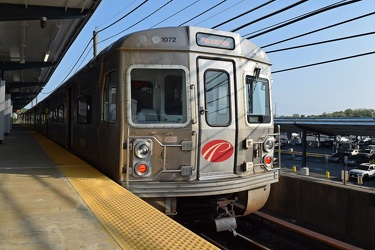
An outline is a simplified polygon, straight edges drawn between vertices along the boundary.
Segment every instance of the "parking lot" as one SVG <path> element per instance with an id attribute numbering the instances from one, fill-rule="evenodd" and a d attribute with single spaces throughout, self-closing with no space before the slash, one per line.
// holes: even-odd
<path id="1" fill-rule="evenodd" d="M 309 172 L 309 176 L 323 179 L 329 181 L 340 183 L 344 185 L 353 185 L 362 187 L 375 188 L 375 177 L 371 178 L 368 180 L 364 180 L 362 184 L 358 184 L 357 179 L 352 179 L 352 178 L 344 183 L 342 176 L 342 171 L 348 171 L 354 168 L 354 165 L 349 165 L 343 162 L 342 163 L 338 162 L 337 163 L 328 161 L 328 157 L 334 153 L 334 148 L 324 148 L 316 147 L 315 143 L 310 140 L 311 143 L 308 143 L 306 153 L 307 153 L 306 162 L 306 166 Z M 283 146 L 281 157 L 282 172 L 293 173 L 297 175 L 301 175 L 302 163 L 302 145 L 295 145 L 289 144 Z M 330 174 L 327 177 L 327 171 Z"/>

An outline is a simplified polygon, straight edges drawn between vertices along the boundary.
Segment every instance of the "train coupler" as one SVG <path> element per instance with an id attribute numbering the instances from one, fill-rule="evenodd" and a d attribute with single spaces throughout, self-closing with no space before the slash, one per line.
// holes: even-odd
<path id="1" fill-rule="evenodd" d="M 214 219 L 215 223 L 216 229 L 217 232 L 226 231 L 232 231 L 237 228 L 236 218 L 234 217 L 220 217 L 222 218 L 218 218 Z"/>
<path id="2" fill-rule="evenodd" d="M 214 219 L 217 232 L 231 230 L 237 228 L 237 225 L 233 208 L 233 203 L 234 205 L 235 200 L 225 199 L 218 199 L 216 203 L 216 213 L 217 217 Z"/>

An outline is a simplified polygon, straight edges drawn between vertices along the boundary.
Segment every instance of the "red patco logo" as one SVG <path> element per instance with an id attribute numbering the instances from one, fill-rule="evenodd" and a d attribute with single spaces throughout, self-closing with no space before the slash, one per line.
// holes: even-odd
<path id="1" fill-rule="evenodd" d="M 231 157 L 234 151 L 232 144 L 227 141 L 223 140 L 214 140 L 205 144 L 202 149 L 202 154 L 204 158 L 208 161 L 213 162 L 221 162 L 226 160 Z"/>

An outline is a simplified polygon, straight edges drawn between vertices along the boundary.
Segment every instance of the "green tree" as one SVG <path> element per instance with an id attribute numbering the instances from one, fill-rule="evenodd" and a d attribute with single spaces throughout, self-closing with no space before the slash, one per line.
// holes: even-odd
<path id="1" fill-rule="evenodd" d="M 354 112 L 353 111 L 352 109 L 347 109 L 344 111 L 347 117 L 353 117 Z"/>

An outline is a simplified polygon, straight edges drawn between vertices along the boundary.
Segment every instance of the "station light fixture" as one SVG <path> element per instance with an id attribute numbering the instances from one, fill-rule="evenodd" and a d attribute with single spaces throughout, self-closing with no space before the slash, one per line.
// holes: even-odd
<path id="1" fill-rule="evenodd" d="M 50 54 L 48 53 L 50 52 L 46 52 L 43 60 L 45 62 L 47 62 Z"/>

